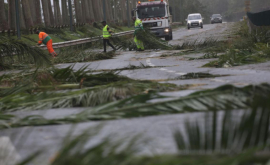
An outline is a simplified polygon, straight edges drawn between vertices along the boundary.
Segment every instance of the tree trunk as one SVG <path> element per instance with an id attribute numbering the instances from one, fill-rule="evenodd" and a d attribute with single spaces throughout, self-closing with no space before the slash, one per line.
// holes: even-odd
<path id="1" fill-rule="evenodd" d="M 48 8 L 50 19 L 50 21 L 51 25 L 55 25 L 55 24 L 54 21 L 55 23 L 54 19 L 54 15 L 52 9 L 52 7 L 51 0 L 47 0 L 48 4 Z"/>
<path id="2" fill-rule="evenodd" d="M 85 4 L 86 0 L 81 0 L 82 12 L 82 22 L 85 23 L 87 22 L 86 17 L 87 19 L 87 13 L 86 2 Z"/>
<path id="3" fill-rule="evenodd" d="M 74 0 L 75 10 L 76 23 L 82 23 L 81 19 L 82 17 L 81 10 L 81 6 L 79 0 Z"/>
<path id="4" fill-rule="evenodd" d="M 104 19 L 103 8 L 103 1 L 99 0 L 101 1 L 97 1 L 98 3 L 98 10 L 100 18 L 100 21 Z"/>
<path id="5" fill-rule="evenodd" d="M 20 2 L 20 9 L 19 7 L 20 11 L 20 25 L 21 29 L 26 29 L 25 19 L 22 7 L 21 2 L 21 0 L 20 0 L 19 4 Z"/>
<path id="6" fill-rule="evenodd" d="M 27 0 L 29 1 L 29 5 L 30 9 L 27 10 L 30 10 L 33 23 L 34 25 L 38 24 L 36 22 L 36 14 L 35 13 L 36 11 L 35 6 L 36 8 L 35 3 L 36 0 Z"/>
<path id="7" fill-rule="evenodd" d="M 94 15 L 93 6 L 91 0 L 87 0 L 88 2 L 88 6 L 90 17 L 91 24 L 93 21 L 94 23 L 95 18 Z"/>
<path id="8" fill-rule="evenodd" d="M 9 13 L 8 18 L 9 27 L 11 30 L 15 30 L 16 28 L 16 17 L 15 13 L 16 15 L 15 8 L 15 0 L 8 0 Z"/>
<path id="9" fill-rule="evenodd" d="M 85 1 L 86 11 L 86 21 L 87 23 L 91 23 L 91 19 L 89 5 L 89 1 L 87 0 L 83 0 Z"/>
<path id="10" fill-rule="evenodd" d="M 31 10 L 29 10 L 30 6 L 29 4 L 29 0 L 22 0 L 22 4 L 24 16 L 26 24 L 26 28 L 30 28 L 34 26 L 33 21 L 31 15 Z"/>
<path id="11" fill-rule="evenodd" d="M 109 22 L 113 21 L 111 19 L 111 15 L 109 7 L 109 3 L 108 0 L 105 2 L 106 7 L 105 5 L 106 9 L 106 13 L 107 21 Z"/>
<path id="12" fill-rule="evenodd" d="M 5 7 L 4 0 L 0 0 L 0 30 L 8 30 L 9 28 L 8 23 L 5 12 Z"/>
<path id="13" fill-rule="evenodd" d="M 98 4 L 99 3 L 95 0 L 91 0 L 93 8 L 94 15 L 95 21 L 95 22 L 100 21 L 100 16 L 98 10 L 101 10 L 97 7 L 99 7 Z"/>
<path id="14" fill-rule="evenodd" d="M 125 4 L 126 0 L 121 0 L 121 5 L 122 17 L 123 25 L 125 25 L 127 21 L 127 17 L 126 8 L 126 2 Z"/>
<path id="15" fill-rule="evenodd" d="M 40 0 L 34 0 L 35 4 L 35 11 L 36 21 L 36 25 L 41 25 L 42 23 L 41 11 Z"/>
<path id="16" fill-rule="evenodd" d="M 46 28 L 47 27 L 51 26 L 50 18 L 49 13 L 48 6 L 48 2 L 47 1 L 49 0 L 40 0 L 42 1 L 42 5 L 44 20 Z"/>
<path id="17" fill-rule="evenodd" d="M 60 9 L 59 0 L 54 0 L 54 9 L 55 21 L 56 25 L 62 25 L 62 19 Z"/>
<path id="18" fill-rule="evenodd" d="M 53 1 L 54 11 L 54 17 L 55 23 L 54 21 L 55 25 L 59 25 L 58 16 L 57 7 L 56 9 L 57 0 L 55 0 Z"/>
<path id="19" fill-rule="evenodd" d="M 67 1 L 65 0 L 61 0 L 62 4 L 62 16 L 63 24 L 67 24 L 66 25 L 68 24 L 68 16 L 67 5 Z"/>

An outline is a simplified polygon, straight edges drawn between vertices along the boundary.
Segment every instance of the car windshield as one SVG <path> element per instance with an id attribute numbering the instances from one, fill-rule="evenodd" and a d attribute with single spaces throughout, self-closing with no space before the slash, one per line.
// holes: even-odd
<path id="1" fill-rule="evenodd" d="M 192 16 L 188 16 L 188 20 L 196 20 L 201 19 L 201 15 L 190 15 Z"/>
<path id="2" fill-rule="evenodd" d="M 213 14 L 212 17 L 221 17 L 221 15 L 219 14 Z"/>
<path id="3" fill-rule="evenodd" d="M 151 6 L 142 6 L 138 7 L 137 14 L 138 14 L 138 18 L 142 19 L 147 18 L 162 17 L 166 16 L 165 15 L 165 5 L 163 4 L 159 5 Z"/>

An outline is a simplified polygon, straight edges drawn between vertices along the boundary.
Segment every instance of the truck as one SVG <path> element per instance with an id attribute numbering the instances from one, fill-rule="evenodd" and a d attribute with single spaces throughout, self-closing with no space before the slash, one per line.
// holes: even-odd
<path id="1" fill-rule="evenodd" d="M 165 38 L 166 42 L 173 39 L 172 26 L 171 28 L 172 22 L 171 8 L 169 5 L 169 0 L 161 0 L 157 1 L 151 0 L 146 1 L 148 2 L 144 2 L 138 1 L 136 8 L 137 9 L 133 9 L 132 16 L 136 16 L 136 18 L 141 20 L 144 28 L 149 28 L 150 32 L 154 34 L 158 37 Z"/>

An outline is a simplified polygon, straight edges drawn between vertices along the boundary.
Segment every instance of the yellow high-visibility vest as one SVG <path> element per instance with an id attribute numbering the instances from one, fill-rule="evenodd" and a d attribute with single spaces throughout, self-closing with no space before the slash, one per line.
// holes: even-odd
<path id="1" fill-rule="evenodd" d="M 105 39 L 109 39 L 107 38 L 111 37 L 111 35 L 107 29 L 109 26 L 107 24 L 103 29 L 103 38 Z"/>

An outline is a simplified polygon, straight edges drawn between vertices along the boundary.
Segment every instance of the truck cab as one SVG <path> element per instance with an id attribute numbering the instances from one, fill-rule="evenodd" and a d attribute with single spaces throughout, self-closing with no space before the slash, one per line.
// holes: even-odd
<path id="1" fill-rule="evenodd" d="M 151 33 L 155 34 L 158 37 L 165 38 L 165 40 L 172 40 L 173 37 L 171 25 L 172 23 L 172 17 L 170 13 L 169 1 L 168 0 L 164 0 L 156 1 L 150 0 L 147 2 L 141 2 L 139 1 L 136 7 L 136 18 L 142 20 L 143 26 L 145 28 L 149 28 Z"/>

